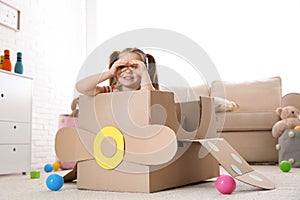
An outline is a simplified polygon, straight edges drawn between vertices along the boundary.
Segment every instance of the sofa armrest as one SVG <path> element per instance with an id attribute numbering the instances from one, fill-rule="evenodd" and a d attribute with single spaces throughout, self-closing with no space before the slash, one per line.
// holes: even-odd
<path id="1" fill-rule="evenodd" d="M 294 106 L 299 109 L 300 109 L 300 94 L 298 93 L 289 93 L 285 95 L 284 95 L 281 100 L 281 105 L 282 107 L 289 106 Z"/>

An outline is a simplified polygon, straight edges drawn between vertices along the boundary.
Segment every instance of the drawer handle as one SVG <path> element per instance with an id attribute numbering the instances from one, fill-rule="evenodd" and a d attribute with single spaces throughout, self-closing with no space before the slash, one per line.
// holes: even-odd
<path id="1" fill-rule="evenodd" d="M 16 148 L 13 148 L 14 153 L 16 150 Z"/>
<path id="2" fill-rule="evenodd" d="M 1 98 L 4 98 L 4 94 L 2 92 L 1 94 Z"/>
<path id="3" fill-rule="evenodd" d="M 17 129 L 17 126 L 15 125 L 12 127 L 15 129 Z"/>

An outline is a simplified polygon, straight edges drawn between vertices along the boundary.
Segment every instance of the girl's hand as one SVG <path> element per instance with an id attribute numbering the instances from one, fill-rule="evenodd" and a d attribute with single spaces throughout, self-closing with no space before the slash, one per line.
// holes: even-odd
<path id="1" fill-rule="evenodd" d="M 133 73 L 134 73 L 141 77 L 141 84 L 140 82 L 141 89 L 154 90 L 155 90 L 153 86 L 152 85 L 148 72 L 147 68 L 144 62 L 143 62 L 139 60 L 134 60 L 130 61 L 130 67 Z"/>
<path id="2" fill-rule="evenodd" d="M 128 61 L 126 61 L 119 59 L 121 60 L 117 60 L 112 66 L 109 70 L 110 74 L 113 76 L 117 76 L 117 74 L 119 74 L 126 70 L 128 63 Z M 120 69 L 122 70 L 119 70 Z"/>
<path id="3" fill-rule="evenodd" d="M 135 73 L 140 76 L 142 76 L 143 73 L 148 71 L 147 70 L 145 63 L 139 60 L 132 60 L 129 62 L 129 66 L 131 67 L 129 67 L 133 72 L 134 73 Z"/>

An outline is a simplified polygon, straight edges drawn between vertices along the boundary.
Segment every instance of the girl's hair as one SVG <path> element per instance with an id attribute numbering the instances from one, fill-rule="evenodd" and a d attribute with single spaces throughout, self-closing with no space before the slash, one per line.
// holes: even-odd
<path id="1" fill-rule="evenodd" d="M 114 51 L 110 56 L 109 65 L 109 69 L 111 68 L 114 63 L 118 60 L 120 55 L 124 53 L 134 53 L 138 54 L 141 58 L 141 59 L 145 64 L 147 68 L 148 73 L 153 86 L 155 89 L 159 90 L 158 77 L 157 75 L 156 64 L 155 60 L 153 56 L 149 54 L 145 54 L 142 50 L 135 48 L 127 48 L 122 51 Z M 110 78 L 109 83 L 111 85 L 115 85 L 117 82 L 116 76 L 112 78 Z"/>

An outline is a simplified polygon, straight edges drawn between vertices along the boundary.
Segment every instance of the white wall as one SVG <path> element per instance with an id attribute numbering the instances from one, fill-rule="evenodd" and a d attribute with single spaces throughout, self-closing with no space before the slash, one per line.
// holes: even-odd
<path id="1" fill-rule="evenodd" d="M 94 37 L 94 46 L 122 32 L 140 28 L 160 28 L 169 29 L 183 34 L 195 41 L 207 52 L 214 62 L 224 80 L 239 80 L 263 78 L 270 76 L 280 75 L 283 79 L 284 92 L 300 91 L 297 84 L 300 62 L 300 27 L 300 3 L 296 0 L 254 0 L 250 1 L 230 0 L 212 0 L 208 1 L 202 0 L 181 1 L 177 0 L 152 0 L 146 3 L 136 0 L 120 1 L 104 1 L 88 0 L 98 6 L 98 12 L 88 16 L 90 28 L 88 33 Z M 59 114 L 70 112 L 70 104 L 73 98 L 74 85 L 77 74 L 86 56 L 86 47 L 88 54 L 93 48 L 93 41 L 87 40 L 90 44 L 86 44 L 85 0 L 29 0 L 25 1 L 13 0 L 4 0 L 21 10 L 21 31 L 15 32 L 0 25 L 0 53 L 6 48 L 11 50 L 11 59 L 13 64 L 16 59 L 15 55 L 17 51 L 22 51 L 25 70 L 24 74 L 34 78 L 33 96 L 32 169 L 41 167 L 46 163 L 54 161 L 54 138 L 57 128 Z M 94 19 L 94 25 L 90 22 Z"/>
<path id="2" fill-rule="evenodd" d="M 19 51 L 23 52 L 24 75 L 30 76 L 34 78 L 33 91 L 32 138 L 32 169 L 43 167 L 47 163 L 51 163 L 55 161 L 54 140 L 58 125 L 58 114 L 71 113 L 70 105 L 73 98 L 73 91 L 78 71 L 85 58 L 86 47 L 85 43 L 85 0 L 28 0 L 24 1 L 14 0 L 4 0 L 9 4 L 17 8 L 21 11 L 21 30 L 18 32 L 0 26 L 0 53 L 7 47 L 11 52 L 11 59 L 13 66 L 16 60 L 16 52 Z"/>
<path id="3" fill-rule="evenodd" d="M 272 76 L 281 76 L 283 81 L 283 93 L 292 92 L 300 92 L 299 84 L 298 84 L 300 68 L 300 0 L 236 0 L 192 0 L 188 1 L 176 0 L 152 0 L 147 3 L 142 2 L 138 0 L 131 0 L 125 1 L 119 0 L 117 1 L 98 1 L 98 5 L 97 32 L 97 43 L 100 44 L 111 37 L 126 31 L 141 28 L 160 28 L 172 30 L 185 35 L 199 44 L 208 54 L 215 64 L 223 80 L 231 81 L 235 81 L 264 78 Z"/>

